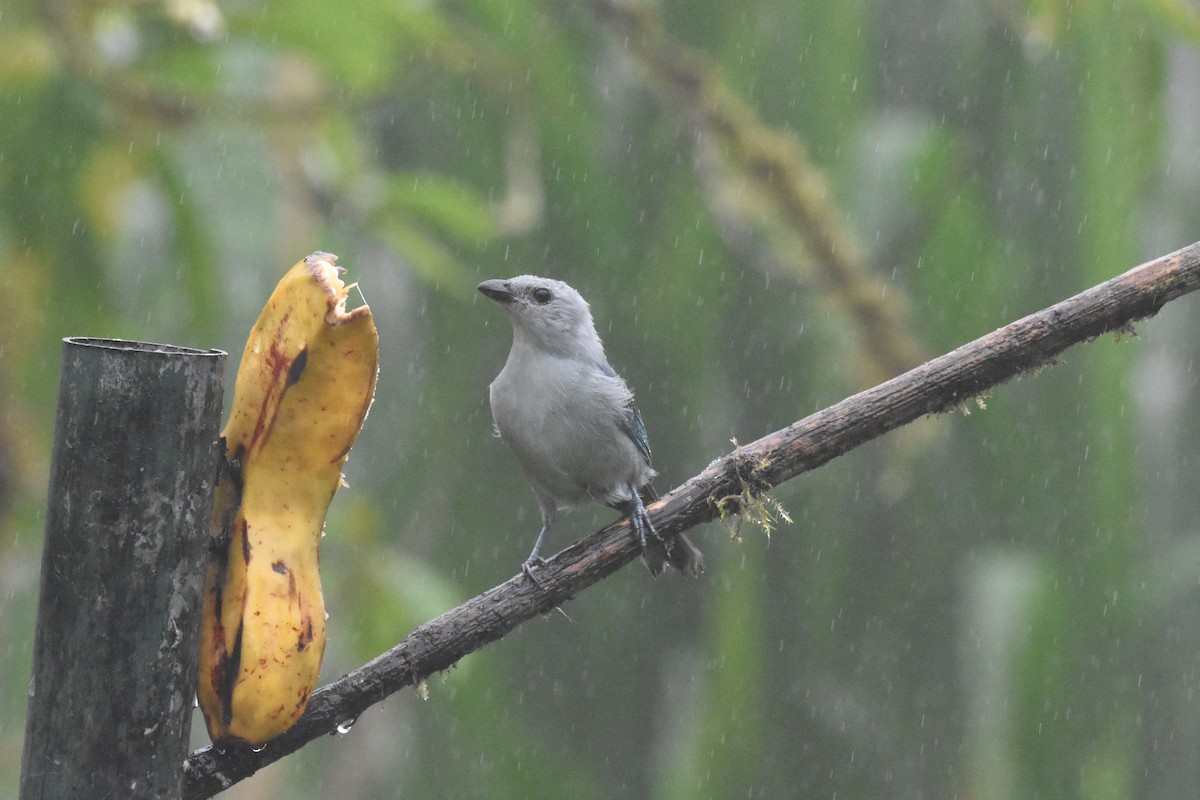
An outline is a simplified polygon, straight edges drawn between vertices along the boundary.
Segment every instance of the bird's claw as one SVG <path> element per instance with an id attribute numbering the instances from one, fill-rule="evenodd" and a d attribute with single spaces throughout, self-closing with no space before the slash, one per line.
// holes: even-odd
<path id="1" fill-rule="evenodd" d="M 532 556 L 521 565 L 521 573 L 533 583 L 537 588 L 542 588 L 542 584 L 537 580 L 533 573 L 534 568 L 546 567 L 546 561 L 542 558 L 538 556 Z"/>
<path id="2" fill-rule="evenodd" d="M 648 515 L 643 511 L 642 513 L 634 513 L 631 517 L 632 525 L 637 536 L 640 545 L 643 551 L 647 548 L 647 530 L 655 541 L 666 546 L 666 542 L 653 526 L 649 519 Z"/>

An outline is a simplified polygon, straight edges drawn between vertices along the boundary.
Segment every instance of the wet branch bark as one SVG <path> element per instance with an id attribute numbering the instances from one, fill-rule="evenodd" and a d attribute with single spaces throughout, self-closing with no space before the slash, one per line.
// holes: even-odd
<path id="1" fill-rule="evenodd" d="M 663 535 L 672 535 L 739 509 L 776 485 L 822 465 L 864 443 L 921 417 L 951 409 L 1015 376 L 1047 365 L 1068 347 L 1108 332 L 1126 331 L 1134 321 L 1154 315 L 1165 303 L 1200 288 L 1200 242 L 1146 263 L 1071 298 L 1008 325 L 873 388 L 850 397 L 722 457 L 648 508 L 655 526 Z M 540 587 L 516 576 L 416 629 L 391 650 L 314 693 L 310 706 L 298 723 L 259 752 L 203 748 L 192 754 L 186 765 L 184 798 L 207 798 L 320 736 L 334 733 L 339 724 L 355 720 L 369 706 L 450 666 L 464 656 L 498 640 L 525 621 L 547 612 L 636 559 L 639 551 L 624 520 L 597 531 L 553 557 L 537 574 Z"/>

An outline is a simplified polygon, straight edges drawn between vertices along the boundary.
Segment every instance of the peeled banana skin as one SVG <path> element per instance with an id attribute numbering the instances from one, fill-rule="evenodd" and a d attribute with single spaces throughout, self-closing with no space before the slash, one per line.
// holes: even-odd
<path id="1" fill-rule="evenodd" d="M 317 251 L 292 267 L 279 282 L 251 332 L 240 363 L 229 421 L 223 433 L 227 460 L 217 481 L 213 528 L 214 554 L 207 574 L 201 630 L 198 699 L 213 743 L 241 741 L 257 747 L 286 730 L 301 716 L 317 683 L 326 637 L 326 618 L 318 568 L 318 548 L 328 507 L 342 479 L 341 468 L 365 418 L 374 394 L 378 362 L 378 335 L 368 306 L 344 310 L 349 288 L 340 279 L 335 256 Z"/>

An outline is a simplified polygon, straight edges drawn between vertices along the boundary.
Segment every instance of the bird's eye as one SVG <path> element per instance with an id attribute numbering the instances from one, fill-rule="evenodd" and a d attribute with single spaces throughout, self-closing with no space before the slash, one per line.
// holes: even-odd
<path id="1" fill-rule="evenodd" d="M 543 287 L 539 287 L 532 292 L 532 299 L 539 304 L 547 304 L 552 298 L 552 292 L 548 289 Z"/>

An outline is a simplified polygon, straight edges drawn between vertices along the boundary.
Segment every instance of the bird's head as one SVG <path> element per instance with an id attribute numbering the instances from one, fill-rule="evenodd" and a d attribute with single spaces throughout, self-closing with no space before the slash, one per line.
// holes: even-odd
<path id="1" fill-rule="evenodd" d="M 588 304 L 576 290 L 561 281 L 523 274 L 515 278 L 490 280 L 480 283 L 477 288 L 483 294 L 501 305 L 512 320 L 516 339 L 544 350 L 563 355 L 602 353 L 602 347 L 595 330 Z"/>

